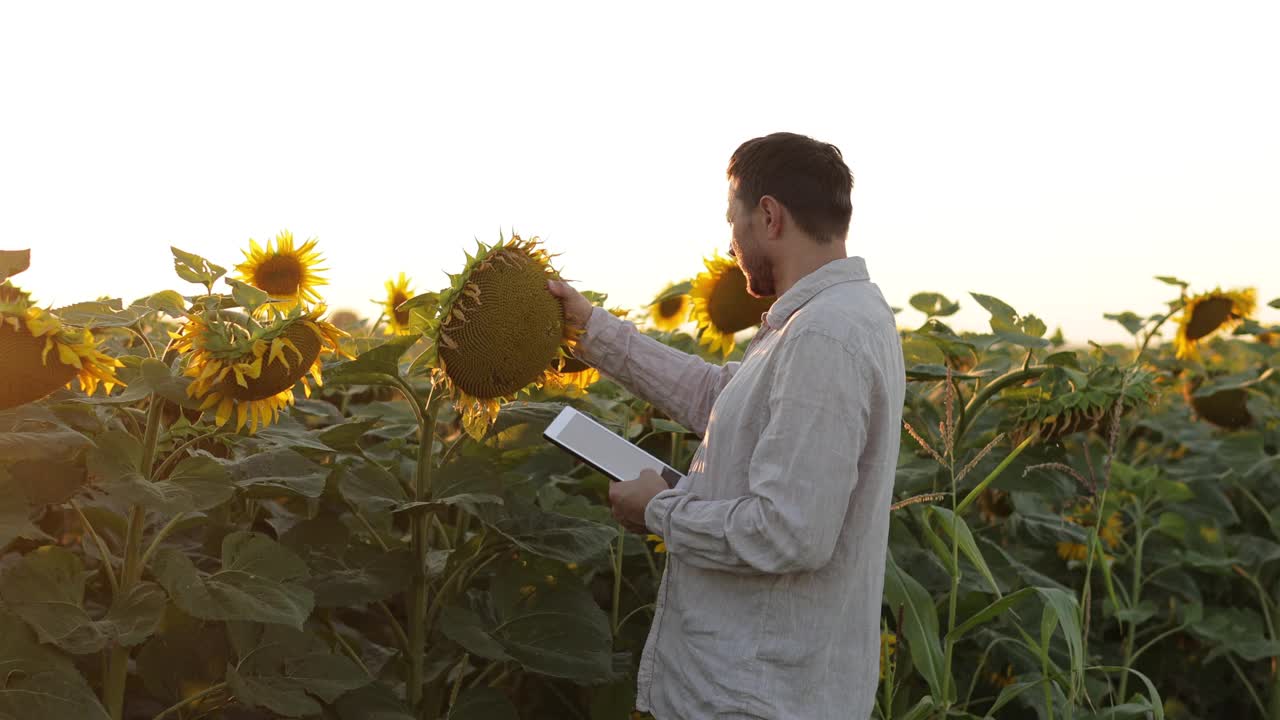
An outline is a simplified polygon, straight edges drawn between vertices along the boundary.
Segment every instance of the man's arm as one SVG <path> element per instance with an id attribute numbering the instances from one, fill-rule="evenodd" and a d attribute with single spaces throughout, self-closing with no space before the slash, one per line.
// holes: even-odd
<path id="1" fill-rule="evenodd" d="M 739 366 L 737 362 L 715 365 L 665 345 L 639 332 L 634 325 L 618 318 L 602 308 L 593 308 L 585 325 L 585 331 L 576 350 L 575 355 L 664 412 L 699 436 L 704 434 L 713 403 Z"/>
<path id="2" fill-rule="evenodd" d="M 801 572 L 819 569 L 830 560 L 858 477 L 858 461 L 866 442 L 871 394 L 876 370 L 864 359 L 856 357 L 840 343 L 819 332 L 803 331 L 800 335 L 788 338 L 775 349 L 780 355 L 769 399 L 769 419 L 750 460 L 748 494 L 738 498 L 708 501 L 686 490 L 663 490 L 646 506 L 645 521 L 649 529 L 663 536 L 669 553 L 692 566 L 744 574 Z M 706 472 L 718 472 L 713 464 Z"/>
<path id="3" fill-rule="evenodd" d="M 716 365 L 668 346 L 639 332 L 632 323 L 621 320 L 602 308 L 595 308 L 576 352 L 579 357 L 700 436 L 705 432 L 712 406 L 739 366 L 737 362 Z"/>

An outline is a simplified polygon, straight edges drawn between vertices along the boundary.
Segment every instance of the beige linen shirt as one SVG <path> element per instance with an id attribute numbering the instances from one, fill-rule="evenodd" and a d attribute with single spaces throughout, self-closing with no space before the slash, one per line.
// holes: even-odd
<path id="1" fill-rule="evenodd" d="M 892 312 L 858 256 L 832 261 L 801 279 L 775 302 L 740 363 L 711 364 L 657 342 L 602 309 L 594 309 L 580 347 L 580 357 L 704 438 L 683 481 L 654 497 L 645 510 L 646 525 L 665 540 L 668 557 L 638 675 L 637 707 L 663 720 L 726 719 L 865 720 L 871 712 L 878 679 L 879 625 L 891 495 L 898 452 L 905 383 L 903 356 Z"/>

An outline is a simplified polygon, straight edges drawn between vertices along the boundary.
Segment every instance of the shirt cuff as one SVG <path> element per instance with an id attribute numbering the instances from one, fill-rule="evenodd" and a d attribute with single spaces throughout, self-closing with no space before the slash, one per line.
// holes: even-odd
<path id="1" fill-rule="evenodd" d="M 650 532 L 667 539 L 669 534 L 669 520 L 670 514 L 683 496 L 687 494 L 686 490 L 672 488 L 660 492 L 652 498 L 646 506 L 644 516 L 646 526 Z"/>

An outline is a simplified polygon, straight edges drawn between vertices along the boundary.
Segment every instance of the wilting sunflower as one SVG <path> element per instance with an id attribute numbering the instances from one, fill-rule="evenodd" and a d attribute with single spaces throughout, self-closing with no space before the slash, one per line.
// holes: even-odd
<path id="1" fill-rule="evenodd" d="M 1195 394 L 1204 382 L 1204 378 L 1196 377 L 1187 381 L 1183 386 L 1183 397 L 1193 410 L 1196 417 L 1224 429 L 1235 430 L 1250 426 L 1253 422 L 1253 418 L 1248 408 L 1248 392 L 1243 388 L 1226 388 L 1201 397 Z"/>
<path id="2" fill-rule="evenodd" d="M 250 238 L 250 251 L 244 251 L 245 262 L 235 265 L 241 280 L 283 302 L 276 303 L 283 309 L 302 302 L 317 303 L 321 300 L 315 288 L 328 282 L 318 274 L 326 270 L 316 266 L 323 259 L 315 249 L 317 241 L 313 238 L 295 248 L 293 235 L 289 230 L 283 230 L 272 240 L 267 241 L 265 250 L 254 240 Z"/>
<path id="3" fill-rule="evenodd" d="M 1213 291 L 1194 296 L 1186 301 L 1181 314 L 1175 338 L 1176 357 L 1180 359 L 1196 358 L 1198 341 L 1219 330 L 1233 327 L 1243 319 L 1252 315 L 1256 308 L 1256 291 L 1252 288 L 1229 291 L 1224 291 L 1219 288 Z"/>
<path id="4" fill-rule="evenodd" d="M 63 326 L 57 317 L 33 305 L 28 294 L 7 282 L 0 283 L 0 409 L 7 409 L 37 400 L 76 380 L 87 395 L 93 395 L 100 383 L 108 394 L 115 384 L 124 385 L 115 376 L 114 371 L 123 364 L 98 350 L 96 341 L 87 329 L 74 330 Z"/>
<path id="5" fill-rule="evenodd" d="M 564 320 L 561 302 L 547 290 L 547 280 L 560 278 L 550 264 L 550 255 L 541 247 L 536 237 L 526 240 L 514 235 L 491 246 L 479 242 L 475 257 L 468 254 L 463 272 L 450 276 L 451 286 L 440 293 L 438 316 L 428 323 L 426 336 L 433 341 L 431 358 L 437 382 L 450 393 L 468 434 L 481 439 L 497 415 L 501 402 L 532 386 L 563 387 L 562 379 L 552 365 L 575 346 L 577 334 Z"/>
<path id="6" fill-rule="evenodd" d="M 409 326 L 410 312 L 406 310 L 397 310 L 398 306 L 413 297 L 413 292 L 410 286 L 410 281 L 402 271 L 397 278 L 385 282 L 386 297 L 383 307 L 383 312 L 387 318 L 388 323 L 384 330 L 386 334 L 404 335 L 411 331 Z"/>
<path id="7" fill-rule="evenodd" d="M 755 298 L 748 293 L 746 278 L 734 260 L 717 254 L 704 260 L 706 270 L 694 279 L 691 293 L 693 303 L 692 314 L 698 325 L 701 343 L 726 356 L 735 348 L 734 336 L 737 332 L 760 324 L 762 315 L 772 305 L 774 298 Z"/>
<path id="8" fill-rule="evenodd" d="M 247 424 L 251 433 L 278 420 L 280 411 L 294 403 L 294 385 L 301 381 L 305 395 L 310 396 L 309 374 L 317 386 L 322 383 L 320 357 L 326 351 L 350 357 L 339 348 L 339 339 L 347 334 L 320 318 L 323 307 L 306 312 L 295 307 L 288 315 L 274 310 L 271 321 L 253 325 L 253 331 L 236 322 L 193 317 L 174 335 L 173 347 L 188 356 L 184 374 L 193 379 L 187 390 L 188 395 L 201 401 L 200 410 L 214 410 L 217 424 L 222 425 L 235 416 L 237 431 Z"/>
<path id="9" fill-rule="evenodd" d="M 649 307 L 649 316 L 652 323 L 657 329 L 668 332 L 675 330 L 688 319 L 692 303 L 691 299 L 688 293 L 671 294 L 677 284 L 671 284 L 658 295 L 659 300 L 652 303 Z"/>

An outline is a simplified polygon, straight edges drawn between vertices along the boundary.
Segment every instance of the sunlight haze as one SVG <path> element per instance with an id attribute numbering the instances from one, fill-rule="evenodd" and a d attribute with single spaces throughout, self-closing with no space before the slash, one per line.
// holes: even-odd
<path id="1" fill-rule="evenodd" d="M 610 304 L 638 308 L 670 282 L 696 275 L 706 254 L 727 249 L 724 169 L 739 142 L 780 129 L 802 133 L 839 145 L 856 178 L 848 253 L 861 256 L 905 327 L 923 320 L 906 302 L 915 291 L 936 291 L 961 302 L 956 328 L 985 331 L 987 316 L 967 292 L 993 294 L 1079 342 L 1127 337 L 1103 312 L 1155 313 L 1177 292 L 1151 276 L 1178 275 L 1198 290 L 1254 285 L 1263 306 L 1280 292 L 1280 98 L 1274 77 L 1280 65 L 1280 6 L 1273 3 L 632 3 L 227 3 L 5 3 L 0 14 L 0 249 L 32 248 L 32 268 L 15 279 L 43 305 L 60 305 L 105 295 L 130 300 L 163 289 L 194 291 L 172 272 L 171 244 L 231 268 L 252 237 L 262 242 L 286 227 L 300 240 L 315 236 L 326 259 L 328 305 L 375 317 L 384 281 L 405 270 L 420 291 L 441 288 L 475 243 L 512 230 L 542 238 L 577 287 L 609 293 Z M 1276 322 L 1280 312 L 1263 307 L 1261 319 Z"/>

